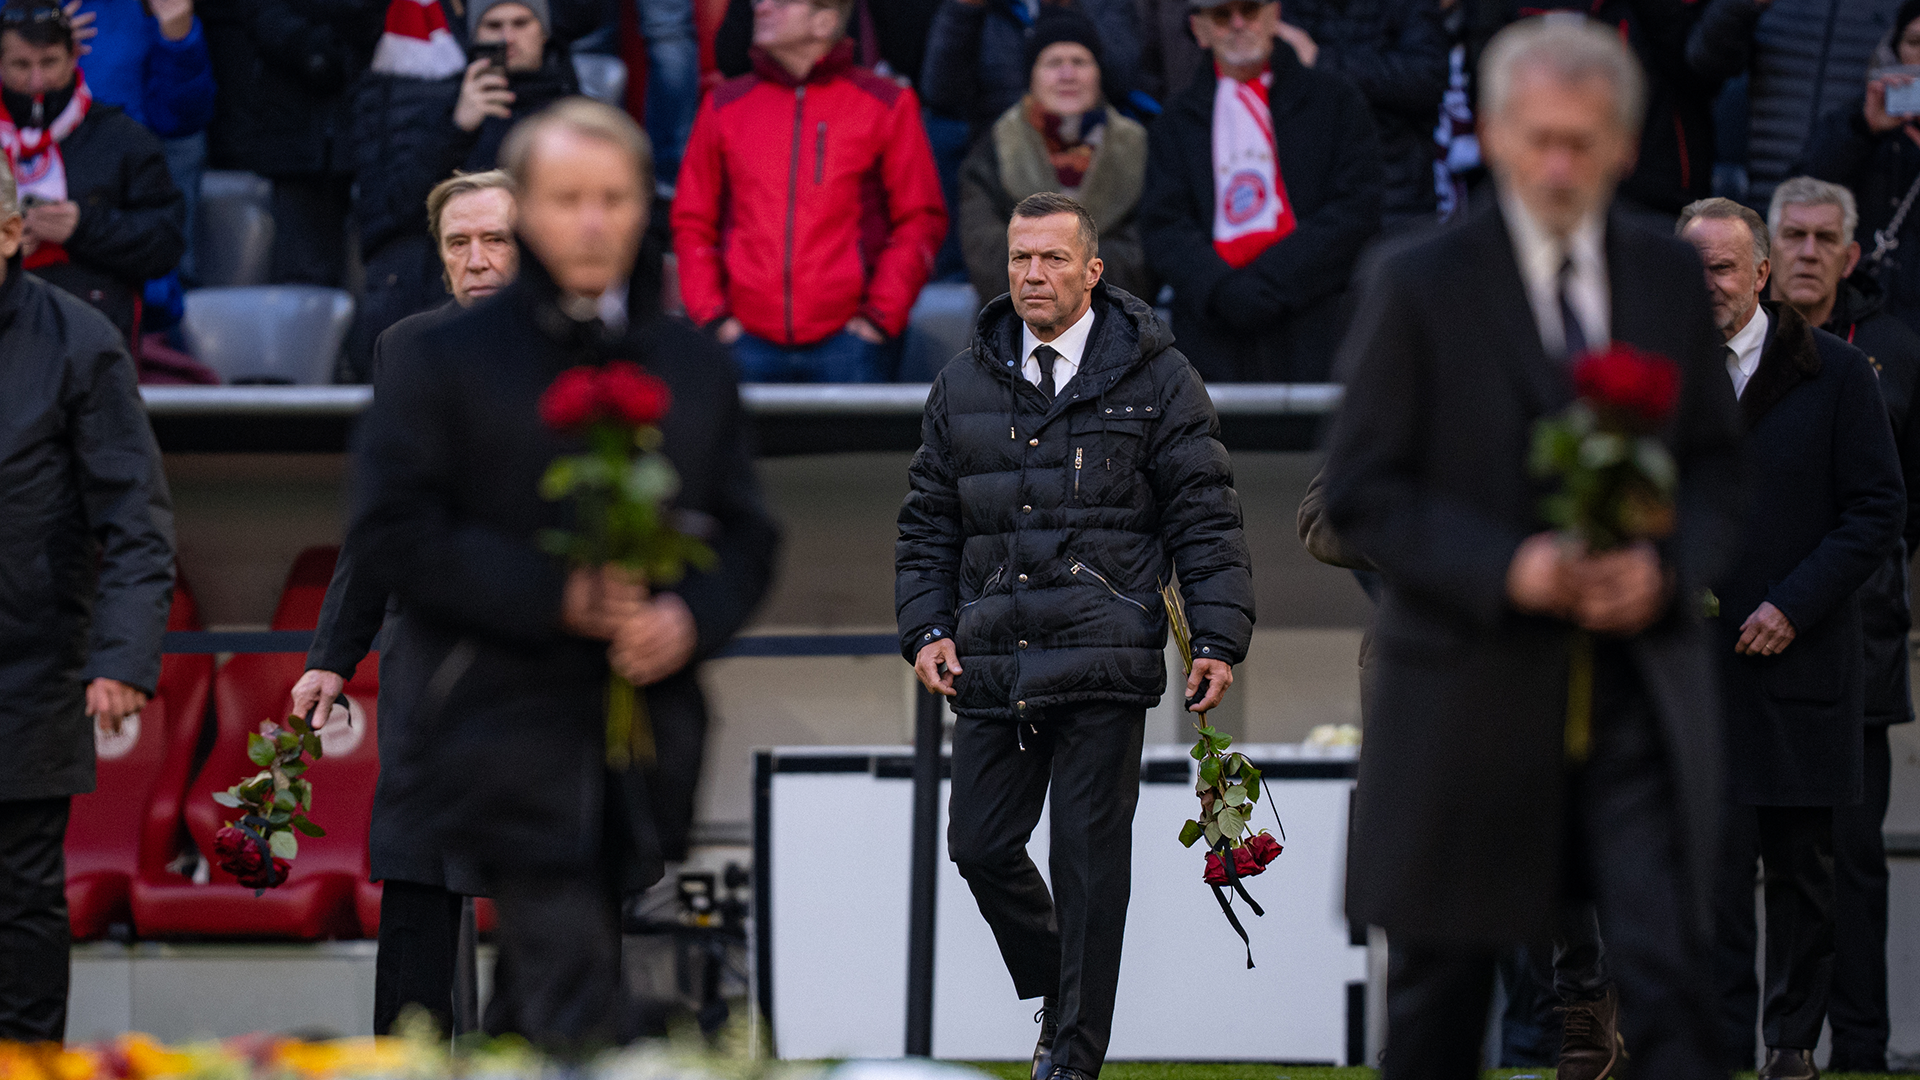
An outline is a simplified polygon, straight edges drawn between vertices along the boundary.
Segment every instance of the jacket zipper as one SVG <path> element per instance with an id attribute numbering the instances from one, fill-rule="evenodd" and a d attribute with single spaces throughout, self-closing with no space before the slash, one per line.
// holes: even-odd
<path id="1" fill-rule="evenodd" d="M 1083 448 L 1076 446 L 1074 458 L 1074 493 L 1076 500 L 1079 496 L 1083 463 Z"/>
<path id="2" fill-rule="evenodd" d="M 1139 609 L 1144 613 L 1150 613 L 1145 605 L 1121 593 L 1106 577 L 1083 562 L 1069 556 L 1070 574 L 1077 576 L 1084 572 L 1105 587 L 1114 597 Z"/>
<path id="3" fill-rule="evenodd" d="M 988 579 L 982 584 L 980 593 L 976 598 L 961 605 L 957 610 L 962 611 L 978 603 L 986 597 L 1004 574 L 1006 568 L 1004 564 L 995 569 Z"/>
<path id="4" fill-rule="evenodd" d="M 827 133 L 827 123 L 823 120 L 818 122 L 817 129 L 815 168 L 814 182 L 817 187 L 824 183 L 824 163 L 826 151 Z"/>
<path id="5" fill-rule="evenodd" d="M 793 252 L 796 228 L 797 202 L 797 189 L 801 155 L 804 103 L 807 88 L 804 84 L 796 88 L 796 95 L 790 166 L 788 200 L 785 228 L 785 245 L 783 270 L 785 330 L 788 345 L 795 343 L 794 314 Z"/>

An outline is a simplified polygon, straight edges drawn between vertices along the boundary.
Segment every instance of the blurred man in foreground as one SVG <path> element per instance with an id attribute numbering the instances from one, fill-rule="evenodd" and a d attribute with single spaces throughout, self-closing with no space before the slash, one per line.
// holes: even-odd
<path id="1" fill-rule="evenodd" d="M 13 179 L 0 169 L 0 467 L 0 747 L 0 1012 L 0 1041 L 62 1041 L 66 1028 L 70 928 L 65 896 L 64 842 L 72 796 L 94 790 L 95 725 L 112 734 L 141 711 L 156 684 L 173 583 L 173 517 L 159 453 L 135 384 L 135 368 L 113 326 L 98 311 L 22 271 L 23 220 Z"/>
<path id="2" fill-rule="evenodd" d="M 769 584 L 778 532 L 763 506 L 732 365 L 723 349 L 685 324 L 659 314 L 657 296 L 635 268 L 653 189 L 647 139 L 623 112 L 570 98 L 516 127 L 502 146 L 502 162 L 516 184 L 523 256 L 517 281 L 488 301 L 435 322 L 386 355 L 387 368 L 356 453 L 356 513 L 346 544 L 378 589 L 394 594 L 409 626 L 405 683 L 423 688 L 395 763 L 422 776 L 422 818 L 408 825 L 431 833 L 452 864 L 475 873 L 498 905 L 500 958 L 486 1029 L 523 1034 L 547 1050 L 578 1055 L 640 1034 L 620 976 L 620 901 L 662 877 L 666 862 L 684 858 L 707 721 L 696 665 L 726 644 L 750 614 Z M 584 445 L 542 424 L 537 401 L 560 371 L 619 359 L 643 364 L 672 390 L 662 448 L 682 481 L 672 512 L 715 551 L 718 565 L 656 592 L 613 568 L 573 569 L 540 546 L 540 532 L 571 525 L 571 507 L 542 498 L 539 481 L 554 458 Z M 614 671 L 643 690 L 656 750 L 653 763 L 611 769 L 606 750 L 608 685 Z"/>
<path id="3" fill-rule="evenodd" d="M 1392 942 L 1385 1079 L 1477 1077 L 1496 960 L 1504 947 L 1564 935 L 1569 915 L 1595 904 L 1636 1074 L 1659 1078 L 1724 1076 L 1716 1051 L 1708 916 L 1720 800 L 1717 701 L 1699 591 L 1718 578 L 1738 519 L 1739 429 L 1696 259 L 1686 246 L 1608 210 L 1641 131 L 1644 76 L 1615 33 L 1577 18 L 1528 18 L 1501 32 L 1485 51 L 1480 72 L 1482 137 L 1499 195 L 1461 224 L 1384 255 L 1370 279 L 1340 362 L 1348 387 L 1326 468 L 1327 514 L 1340 539 L 1376 565 L 1385 584 L 1368 661 L 1368 734 L 1360 765 L 1346 899 L 1350 919 L 1386 928 Z M 1665 541 L 1592 554 L 1550 530 L 1528 464 L 1535 423 L 1572 403 L 1571 364 L 1613 339 L 1668 358 L 1677 366 L 1677 400 L 1663 437 L 1677 467 L 1677 531 Z M 1569 709 L 1576 630 L 1592 640 L 1589 710 Z M 1527 813 L 1514 813 L 1514 792 L 1526 792 Z"/>
<path id="4" fill-rule="evenodd" d="M 374 999 L 374 1033 L 390 1034 L 403 1009 L 415 1004 L 427 1010 L 443 1031 L 452 1031 L 461 1012 L 452 999 L 457 944 L 465 897 L 484 894 L 482 883 L 449 863 L 432 833 L 417 827 L 432 805 L 418 805 L 424 778 L 403 765 L 401 748 L 407 744 L 407 726 L 425 688 L 408 682 L 405 674 L 418 669 L 405 655 L 419 648 L 400 609 L 358 564 L 353 550 L 342 550 L 328 589 L 304 674 L 292 690 L 294 712 L 313 715 L 316 728 L 328 723 L 345 684 L 371 649 L 384 621 L 388 623 L 382 654 L 378 717 L 383 766 L 376 790 L 369 841 L 371 881 L 383 882 Z M 427 214 L 452 298 L 440 308 L 401 320 L 382 334 L 375 345 L 376 379 L 385 350 L 407 353 L 414 335 L 508 285 L 517 272 L 519 252 L 514 235 L 515 202 L 512 179 L 502 171 L 451 177 L 434 188 L 427 200 Z"/>

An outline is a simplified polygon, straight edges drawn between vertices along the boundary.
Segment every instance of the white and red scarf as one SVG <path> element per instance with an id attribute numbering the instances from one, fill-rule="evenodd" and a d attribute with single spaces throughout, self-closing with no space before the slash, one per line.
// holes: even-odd
<path id="1" fill-rule="evenodd" d="M 369 67 L 376 73 L 426 79 L 441 79 L 463 71 L 468 63 L 465 53 L 453 36 L 438 0 L 392 0 L 387 10 L 384 30 Z"/>
<path id="2" fill-rule="evenodd" d="M 1247 83 L 1219 73 L 1212 119 L 1213 172 L 1216 198 L 1213 231 L 1215 250 L 1232 268 L 1242 268 L 1295 229 L 1296 221 L 1277 160 L 1268 94 L 1272 79 L 1271 72 L 1263 72 L 1258 80 Z"/>
<path id="3" fill-rule="evenodd" d="M 83 72 L 76 68 L 73 93 L 65 107 L 45 128 L 19 127 L 4 105 L 0 102 L 0 147 L 12 169 L 19 196 L 33 195 L 50 202 L 65 202 L 69 198 L 67 176 L 60 145 L 86 118 L 93 101 Z M 60 245 L 42 243 L 26 261 L 26 269 L 33 269 L 67 261 L 67 254 Z"/>

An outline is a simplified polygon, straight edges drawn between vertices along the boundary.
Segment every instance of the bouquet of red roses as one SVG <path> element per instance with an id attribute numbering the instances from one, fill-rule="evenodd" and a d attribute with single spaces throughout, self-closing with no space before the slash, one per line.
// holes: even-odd
<path id="1" fill-rule="evenodd" d="M 1282 853 L 1282 844 L 1266 831 L 1253 832 L 1250 822 L 1264 789 L 1261 774 L 1243 754 L 1230 751 L 1233 738 L 1204 723 L 1204 716 L 1195 723 L 1197 740 L 1189 754 L 1199 763 L 1196 793 L 1200 801 L 1200 816 L 1185 822 L 1178 837 L 1185 848 L 1204 838 L 1208 851 L 1203 866 L 1203 881 L 1210 886 L 1226 918 L 1247 947 L 1247 967 L 1253 969 L 1249 936 L 1239 920 L 1225 891 L 1230 888 L 1242 898 L 1256 917 L 1265 914 L 1240 881 L 1259 874 Z M 1161 591 L 1171 630 L 1187 671 L 1192 669 L 1192 640 L 1183 600 L 1174 585 L 1164 585 Z"/>
<path id="2" fill-rule="evenodd" d="M 715 555 L 706 544 L 671 527 L 666 508 L 680 487 L 676 470 L 660 449 L 663 440 L 658 425 L 669 409 L 671 396 L 666 384 L 631 361 L 613 360 L 600 367 L 577 366 L 561 373 L 541 396 L 539 410 L 543 421 L 557 432 L 586 435 L 589 453 L 556 457 L 541 480 L 541 493 L 550 500 L 572 499 L 579 531 L 548 530 L 542 537 L 543 546 L 580 567 L 621 566 L 651 585 L 676 583 L 690 566 L 706 570 L 715 564 Z M 642 702 L 631 683 L 616 673 L 609 679 L 607 757 L 614 769 L 652 760 L 655 747 Z"/>
<path id="3" fill-rule="evenodd" d="M 1592 550 L 1606 550 L 1670 535 L 1675 526 L 1674 495 L 1678 475 L 1673 458 L 1658 435 L 1672 415 L 1679 393 L 1679 371 L 1673 360 L 1616 342 L 1603 351 L 1588 353 L 1577 361 L 1571 373 L 1579 399 L 1561 413 L 1536 423 L 1531 463 L 1534 476 L 1559 479 L 1560 489 L 1546 498 L 1541 508 L 1547 520 Z"/>
<path id="4" fill-rule="evenodd" d="M 303 777 L 312 762 L 322 759 L 321 741 L 304 716 L 290 715 L 285 728 L 270 721 L 262 722 L 260 732 L 248 735 L 248 757 L 262 771 L 211 797 L 221 805 L 245 811 L 237 820 L 230 821 L 214 835 L 214 863 L 244 886 L 255 888 L 256 896 L 286 881 L 291 861 L 298 855 L 298 833 L 313 837 L 325 836 L 325 830 L 309 818 L 313 794 L 312 783 Z"/>

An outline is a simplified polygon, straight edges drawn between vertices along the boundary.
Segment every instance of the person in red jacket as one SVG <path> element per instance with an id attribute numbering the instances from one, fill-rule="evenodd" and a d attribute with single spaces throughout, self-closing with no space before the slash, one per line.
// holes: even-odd
<path id="1" fill-rule="evenodd" d="M 947 225 L 946 209 L 916 96 L 911 90 L 855 65 L 844 25 L 853 0 L 760 0 L 754 6 L 753 72 L 719 85 L 702 105 L 684 158 L 671 218 L 683 299 L 690 317 L 731 347 L 744 381 L 872 382 L 883 378 L 882 349 L 905 331 L 911 307 L 927 278 Z"/>

